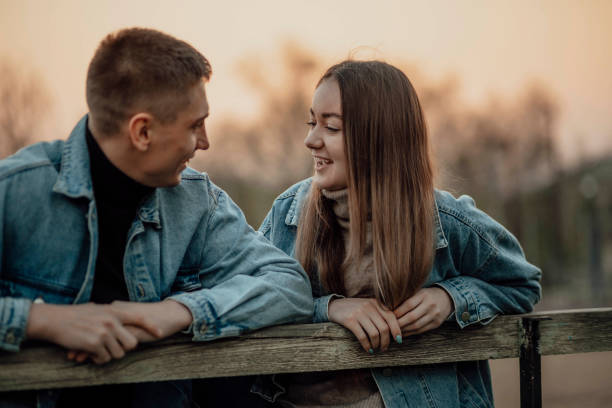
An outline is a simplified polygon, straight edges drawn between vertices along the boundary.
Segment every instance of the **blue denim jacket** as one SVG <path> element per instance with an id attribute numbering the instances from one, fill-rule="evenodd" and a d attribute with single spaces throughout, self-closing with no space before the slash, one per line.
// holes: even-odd
<path id="1" fill-rule="evenodd" d="M 124 274 L 131 301 L 150 302 L 171 298 L 185 305 L 193 314 L 193 324 L 188 328 L 194 340 L 200 341 L 238 335 L 244 331 L 280 323 L 310 320 L 313 312 L 311 289 L 306 275 L 298 263 L 273 246 L 248 225 L 241 211 L 224 192 L 212 183 L 206 174 L 186 169 L 178 186 L 158 189 L 142 203 L 129 230 L 124 259 Z M 67 141 L 44 142 L 27 147 L 0 163 L 0 349 L 17 352 L 22 342 L 32 301 L 40 297 L 46 303 L 66 304 L 87 302 L 91 294 L 98 243 L 98 227 L 85 134 L 87 117 L 77 124 Z"/>
<path id="2" fill-rule="evenodd" d="M 457 199 L 445 191 L 436 191 L 435 236 L 435 259 L 426 286 L 438 285 L 449 293 L 454 303 L 455 312 L 452 318 L 460 328 L 475 324 L 488 324 L 499 314 L 529 313 L 541 295 L 540 279 L 542 271 L 526 261 L 519 243 L 506 229 L 483 212 L 476 208 L 472 199 L 466 195 Z M 488 363 L 484 360 L 456 363 L 372 369 L 372 373 L 387 408 L 404 407 L 493 407 L 493 400 Z M 310 178 L 294 185 L 277 198 L 260 228 L 261 232 L 288 255 L 295 256 L 294 248 L 300 211 L 307 197 L 311 182 Z M 315 310 L 313 322 L 328 322 L 328 304 L 333 295 L 325 292 L 320 282 L 312 282 Z M 271 399 L 281 391 L 269 388 L 256 390 Z"/>

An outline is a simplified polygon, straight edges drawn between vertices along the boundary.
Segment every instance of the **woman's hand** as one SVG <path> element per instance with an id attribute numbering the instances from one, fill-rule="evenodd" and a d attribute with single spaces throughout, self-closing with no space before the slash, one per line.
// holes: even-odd
<path id="1" fill-rule="evenodd" d="M 394 313 L 384 308 L 374 298 L 341 298 L 332 300 L 329 305 L 329 320 L 336 323 L 340 324 L 350 330 L 356 337 L 362 346 L 364 350 L 373 353 L 374 349 L 387 350 L 389 345 L 391 336 L 399 343 L 401 343 L 401 330 L 397 319 Z"/>
<path id="2" fill-rule="evenodd" d="M 398 307 L 393 312 L 398 321 L 402 331 L 403 335 L 410 335 L 419 334 L 439 327 L 447 318 L 453 310 L 453 303 L 451 298 L 444 289 L 437 287 L 420 289 L 417 293 L 405 301 Z"/>

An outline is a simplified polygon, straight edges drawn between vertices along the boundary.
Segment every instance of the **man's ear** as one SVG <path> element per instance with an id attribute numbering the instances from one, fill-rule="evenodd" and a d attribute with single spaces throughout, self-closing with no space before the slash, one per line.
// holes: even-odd
<path id="1" fill-rule="evenodd" d="M 137 113 L 130 118 L 128 127 L 130 140 L 133 146 L 138 150 L 143 152 L 148 150 L 151 142 L 151 135 L 150 128 L 152 123 L 153 117 L 150 113 Z"/>

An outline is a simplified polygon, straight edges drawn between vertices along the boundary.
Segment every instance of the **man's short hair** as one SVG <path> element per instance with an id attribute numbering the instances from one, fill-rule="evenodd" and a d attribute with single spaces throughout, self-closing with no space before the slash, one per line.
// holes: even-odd
<path id="1" fill-rule="evenodd" d="M 96 131 L 104 135 L 111 135 L 119 132 L 121 123 L 137 113 L 143 111 L 150 113 L 157 119 L 164 123 L 170 123 L 176 120 L 178 113 L 189 105 L 188 90 L 203 78 L 209 79 L 212 72 L 208 60 L 198 51 L 188 43 L 156 30 L 140 28 L 130 28 L 109 34 L 100 44 L 89 66 L 86 84 L 86 96 L 91 118 Z"/>

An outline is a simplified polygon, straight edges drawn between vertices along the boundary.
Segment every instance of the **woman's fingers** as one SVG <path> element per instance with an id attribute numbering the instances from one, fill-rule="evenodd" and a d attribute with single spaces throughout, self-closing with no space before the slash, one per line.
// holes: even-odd
<path id="1" fill-rule="evenodd" d="M 396 308 L 393 312 L 398 319 L 405 315 L 414 309 L 423 301 L 424 295 L 423 290 L 419 290 L 416 294 L 404 301 L 401 305 Z"/>
<path id="2" fill-rule="evenodd" d="M 406 331 L 404 332 L 404 336 L 408 336 L 421 334 L 430 330 L 432 330 L 440 326 L 436 323 L 437 322 L 432 321 L 417 329 Z"/>
<path id="3" fill-rule="evenodd" d="M 432 323 L 433 323 L 433 316 L 429 314 L 424 314 L 420 318 L 408 325 L 402 326 L 402 331 L 405 336 L 408 333 L 414 334 L 415 332 Z"/>
<path id="4" fill-rule="evenodd" d="M 402 329 L 399 322 L 396 317 L 394 313 L 388 310 L 380 309 L 380 314 L 387 324 L 387 327 L 389 327 L 389 331 L 390 337 L 392 337 L 395 342 L 401 344 L 402 342 Z"/>
<path id="5" fill-rule="evenodd" d="M 390 343 L 390 339 L 392 335 L 389 325 L 384 317 L 383 312 L 379 307 L 369 316 L 376 327 L 379 334 L 379 345 L 381 351 L 386 351 Z"/>
<path id="6" fill-rule="evenodd" d="M 398 320 L 399 325 L 404 333 L 405 329 L 406 331 L 406 327 L 416 322 L 428 313 L 428 309 L 422 302 L 418 306 L 402 316 Z"/>
<path id="7" fill-rule="evenodd" d="M 368 336 L 370 341 L 371 347 L 373 351 L 379 349 L 380 345 L 380 333 L 378 328 L 370 316 L 366 315 L 359 318 L 359 323 Z"/>
<path id="8" fill-rule="evenodd" d="M 368 352 L 373 349 L 368 336 L 362 327 L 356 320 L 345 325 L 344 326 L 352 332 L 355 336 L 365 351 Z"/>

